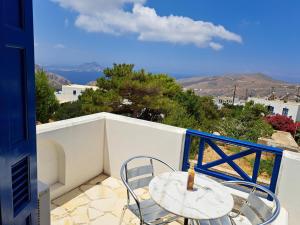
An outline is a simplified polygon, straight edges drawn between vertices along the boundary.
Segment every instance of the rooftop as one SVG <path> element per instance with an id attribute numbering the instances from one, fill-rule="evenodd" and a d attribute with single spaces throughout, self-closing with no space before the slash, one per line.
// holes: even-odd
<path id="1" fill-rule="evenodd" d="M 281 104 L 293 106 L 300 106 L 300 102 L 295 101 L 293 100 L 289 100 L 285 101 L 281 99 L 274 99 L 274 100 L 266 98 L 250 97 L 249 96 L 248 101 L 254 100 L 252 101 L 259 101 L 263 103 L 270 103 Z"/>

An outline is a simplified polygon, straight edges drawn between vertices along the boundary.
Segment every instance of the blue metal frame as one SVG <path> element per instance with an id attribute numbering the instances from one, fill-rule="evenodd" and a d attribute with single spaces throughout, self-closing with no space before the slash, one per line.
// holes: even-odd
<path id="1" fill-rule="evenodd" d="M 263 152 L 273 153 L 275 156 L 274 165 L 269 186 L 265 187 L 274 192 L 275 192 L 278 177 L 280 168 L 283 150 L 278 148 L 267 146 L 246 141 L 243 141 L 231 138 L 211 134 L 194 130 L 187 130 L 185 140 L 183 161 L 182 168 L 183 171 L 187 171 L 189 167 L 189 162 L 190 148 L 192 137 L 199 137 L 200 139 L 198 155 L 198 161 L 195 167 L 196 171 L 216 178 L 228 181 L 229 180 L 242 180 L 250 182 L 256 183 L 259 174 L 259 170 L 262 151 Z M 251 154 L 255 154 L 255 159 L 251 178 L 242 168 L 241 168 L 233 161 Z M 225 154 L 221 148 L 214 142 L 216 141 L 222 142 L 224 143 L 247 148 L 247 149 L 235 154 L 229 156 Z M 205 164 L 203 164 L 203 156 L 206 143 L 222 158 Z M 218 171 L 210 170 L 212 167 L 217 166 L 224 163 L 227 163 L 232 167 L 235 172 L 237 172 L 240 178 L 223 173 Z"/>

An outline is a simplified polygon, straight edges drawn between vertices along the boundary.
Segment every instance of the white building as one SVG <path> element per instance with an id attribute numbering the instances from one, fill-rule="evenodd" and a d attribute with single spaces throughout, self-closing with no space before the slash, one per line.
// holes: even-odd
<path id="1" fill-rule="evenodd" d="M 219 96 L 215 98 L 214 99 L 215 104 L 219 107 L 217 108 L 222 108 L 224 104 L 231 105 L 233 104 L 233 97 L 223 96 Z M 244 101 L 239 99 L 237 96 L 234 101 L 234 105 L 244 105 Z"/>
<path id="2" fill-rule="evenodd" d="M 279 114 L 291 117 L 295 121 L 300 121 L 300 102 L 287 101 L 287 102 L 281 100 L 275 99 L 277 100 L 270 100 L 262 98 L 256 98 L 252 97 L 247 99 L 249 100 L 247 101 L 254 101 L 254 103 L 262 104 L 268 107 L 269 111 L 274 114 Z"/>
<path id="3" fill-rule="evenodd" d="M 62 91 L 57 92 L 55 93 L 56 97 L 60 103 L 70 102 L 75 101 L 77 101 L 79 96 L 87 89 L 91 89 L 95 90 L 99 88 L 95 86 L 81 85 L 76 84 L 72 84 L 70 85 L 63 85 L 62 87 Z"/>

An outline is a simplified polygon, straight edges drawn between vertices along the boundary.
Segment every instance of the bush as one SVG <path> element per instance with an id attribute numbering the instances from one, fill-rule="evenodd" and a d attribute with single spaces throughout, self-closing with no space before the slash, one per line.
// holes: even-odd
<path id="1" fill-rule="evenodd" d="M 222 123 L 220 123 L 219 129 L 220 133 L 224 136 L 228 136 L 236 139 L 245 140 L 255 142 L 257 142 L 258 138 L 263 137 L 268 137 L 272 135 L 273 131 L 272 127 L 262 119 L 244 121 L 240 118 L 225 118 Z"/>
<path id="2" fill-rule="evenodd" d="M 54 120 L 63 120 L 72 118 L 84 115 L 81 109 L 81 105 L 79 101 L 74 101 L 76 102 L 69 102 L 61 104 L 57 111 L 55 112 L 53 116 Z"/>
<path id="3" fill-rule="evenodd" d="M 296 133 L 300 126 L 300 122 L 296 122 L 296 124 L 291 117 L 284 116 L 284 115 L 277 114 L 275 115 L 271 115 L 266 117 L 266 121 L 275 129 L 277 130 L 289 132 L 290 132 L 294 137 Z"/>
<path id="4" fill-rule="evenodd" d="M 36 95 L 36 120 L 40 122 L 45 123 L 49 121 L 52 117 L 54 112 L 56 111 L 59 106 L 59 102 L 58 102 L 54 93 L 55 90 L 51 87 L 50 86 L 48 82 L 48 79 L 45 72 L 41 70 L 38 70 L 35 75 L 35 79 L 36 91 L 35 89 Z"/>

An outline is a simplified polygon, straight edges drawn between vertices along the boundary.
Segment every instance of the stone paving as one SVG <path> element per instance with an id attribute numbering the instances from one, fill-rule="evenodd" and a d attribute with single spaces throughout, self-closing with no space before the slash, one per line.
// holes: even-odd
<path id="1" fill-rule="evenodd" d="M 127 192 L 122 182 L 114 178 L 102 174 L 75 189 L 52 201 L 51 208 L 51 225 L 118 225 L 123 206 L 124 206 L 127 200 Z M 127 209 L 122 225 L 139 225 L 139 219 Z M 134 192 L 142 199 L 146 199 L 150 198 L 148 191 L 145 189 L 139 189 Z M 173 222 L 169 225 L 180 225 L 181 223 L 177 222 Z"/>

